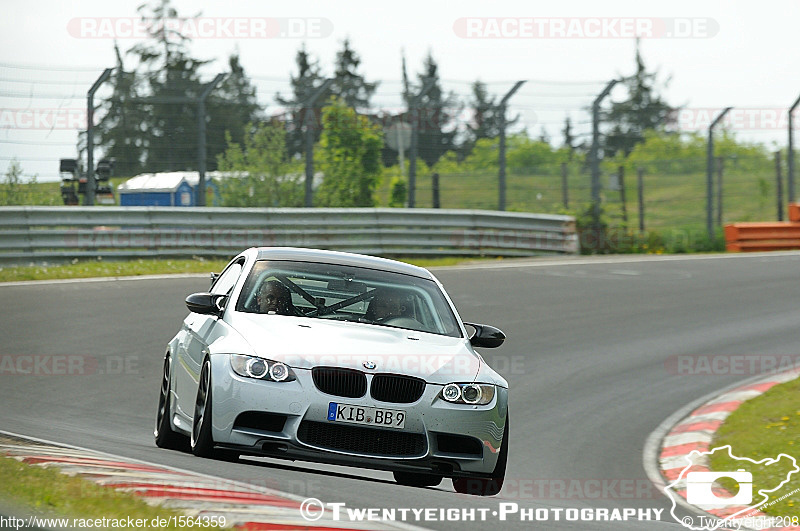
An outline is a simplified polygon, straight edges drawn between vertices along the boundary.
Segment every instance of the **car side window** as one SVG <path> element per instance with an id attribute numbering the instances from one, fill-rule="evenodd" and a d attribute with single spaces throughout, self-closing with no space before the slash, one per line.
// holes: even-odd
<path id="1" fill-rule="evenodd" d="M 219 277 L 211 289 L 211 294 L 216 294 L 225 295 L 229 294 L 241 274 L 243 267 L 243 262 L 239 261 L 229 266 Z"/>

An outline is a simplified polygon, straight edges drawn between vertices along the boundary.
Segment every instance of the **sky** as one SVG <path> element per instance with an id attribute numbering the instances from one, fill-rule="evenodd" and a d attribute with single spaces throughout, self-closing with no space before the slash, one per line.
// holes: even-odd
<path id="1" fill-rule="evenodd" d="M 786 149 L 786 110 L 800 95 L 800 3 L 795 0 L 732 1 L 682 0 L 659 1 L 621 0 L 554 2 L 517 1 L 401 2 L 350 1 L 344 2 L 233 0 L 224 2 L 173 0 L 180 16 L 202 15 L 195 23 L 184 23 L 182 29 L 195 35 L 189 50 L 194 57 L 212 60 L 202 73 L 208 81 L 225 69 L 227 57 L 236 51 L 258 90 L 259 101 L 270 114 L 279 110 L 274 98 L 277 91 L 289 96 L 288 83 L 297 50 L 304 44 L 328 74 L 345 37 L 361 58 L 361 71 L 369 81 L 380 81 L 372 107 L 397 112 L 401 107 L 401 58 L 405 55 L 410 76 L 415 77 L 428 53 L 437 61 L 444 88 L 467 101 L 471 83 L 480 78 L 499 98 L 519 80 L 527 81 L 509 102 L 509 117 L 520 116 L 516 126 L 538 137 L 543 127 L 556 146 L 561 144 L 564 119 L 569 116 L 581 134 L 589 131 L 587 108 L 608 80 L 634 73 L 635 35 L 641 36 L 641 52 L 648 69 L 658 71 L 667 102 L 684 108 L 678 119 L 681 130 L 706 132 L 709 121 L 725 106 L 735 107 L 723 125 L 745 141 L 764 143 L 772 149 Z M 0 172 L 5 172 L 12 158 L 18 160 L 26 175 L 36 175 L 39 181 L 58 180 L 58 159 L 76 156 L 77 129 L 85 127 L 86 91 L 105 68 L 114 66 L 114 39 L 124 51 L 140 41 L 137 8 L 142 1 L 3 0 L 5 14 L 0 21 Z M 610 96 L 620 100 L 625 94 L 619 86 Z"/>

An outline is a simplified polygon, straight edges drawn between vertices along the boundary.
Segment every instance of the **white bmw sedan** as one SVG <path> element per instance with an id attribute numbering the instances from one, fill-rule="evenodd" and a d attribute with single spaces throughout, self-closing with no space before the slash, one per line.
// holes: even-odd
<path id="1" fill-rule="evenodd" d="M 257 455 L 392 471 L 398 484 L 433 487 L 449 476 L 457 492 L 486 496 L 499 493 L 504 480 L 509 440 L 508 383 L 486 364 L 473 347 L 497 347 L 506 339 L 501 331 L 488 325 L 466 324 L 473 332 L 470 336 L 438 279 L 425 269 L 395 261 L 348 253 L 292 248 L 250 248 L 234 258 L 214 280 L 209 292 L 191 294 L 185 301 L 191 313 L 167 346 L 154 436 L 158 447 L 178 448 L 190 442 L 191 451 L 199 457 Z"/>

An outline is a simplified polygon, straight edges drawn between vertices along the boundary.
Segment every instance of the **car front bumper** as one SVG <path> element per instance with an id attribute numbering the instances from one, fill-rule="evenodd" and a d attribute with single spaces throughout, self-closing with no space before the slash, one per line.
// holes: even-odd
<path id="1" fill-rule="evenodd" d="M 449 403 L 439 397 L 443 385 L 427 384 L 421 399 L 409 404 L 382 402 L 371 397 L 369 392 L 361 398 L 346 398 L 323 393 L 315 386 L 309 369 L 293 369 L 297 379 L 289 382 L 273 382 L 241 377 L 232 371 L 228 355 L 212 355 L 212 436 L 217 445 L 248 454 L 397 471 L 433 472 L 452 477 L 488 476 L 494 469 L 500 452 L 507 415 L 508 390 L 499 386 L 491 403 L 481 406 Z M 348 424 L 327 420 L 330 402 L 403 411 L 406 416 L 403 430 Z M 249 414 L 250 421 L 243 423 L 241 414 Z M 372 376 L 367 375 L 369 385 Z"/>

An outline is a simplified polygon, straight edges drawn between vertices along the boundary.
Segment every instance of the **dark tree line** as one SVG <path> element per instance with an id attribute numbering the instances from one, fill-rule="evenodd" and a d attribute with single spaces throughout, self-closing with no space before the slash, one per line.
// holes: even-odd
<path id="1" fill-rule="evenodd" d="M 603 146 L 603 156 L 611 156 L 622 153 L 627 157 L 637 144 L 644 142 L 644 133 L 649 130 L 666 131 L 672 123 L 676 109 L 667 104 L 657 90 L 657 73 L 647 71 L 640 52 L 639 43 L 637 38 L 635 58 L 636 70 L 634 75 L 623 80 L 627 93 L 627 99 L 613 103 L 603 119 L 609 125 Z"/>
<path id="2" fill-rule="evenodd" d="M 197 169 L 198 161 L 197 143 L 198 107 L 196 102 L 209 80 L 200 79 L 199 69 L 210 62 L 192 57 L 188 51 L 190 40 L 171 28 L 163 20 L 179 16 L 167 0 L 153 6 L 139 7 L 140 16 L 149 22 L 149 39 L 130 48 L 124 55 L 115 43 L 116 67 L 109 81 L 112 87 L 111 97 L 103 103 L 102 117 L 97 127 L 97 143 L 104 148 L 106 157 L 116 158 L 116 174 L 133 175 L 142 172 L 174 171 Z M 234 142 L 242 142 L 248 124 L 263 120 L 263 111 L 257 100 L 255 89 L 236 55 L 231 55 L 228 60 L 226 77 L 206 101 L 207 147 L 206 167 L 213 170 L 216 166 L 216 155 L 226 148 L 226 130 Z M 136 69 L 130 69 L 124 60 L 131 57 Z"/>
<path id="3" fill-rule="evenodd" d="M 456 95 L 443 89 L 438 64 L 430 51 L 417 72 L 409 77 L 404 56 L 402 62 L 402 97 L 405 109 L 395 112 L 375 111 L 370 104 L 379 82 L 368 80 L 360 70 L 361 58 L 346 38 L 336 55 L 331 74 L 302 45 L 295 57 L 295 71 L 290 76 L 290 94 L 275 94 L 275 102 L 288 110 L 281 116 L 267 117 L 265 106 L 259 103 L 254 86 L 236 54 L 228 57 L 225 80 L 210 94 L 206 104 L 207 154 L 206 167 L 211 171 L 217 168 L 217 156 L 225 151 L 229 141 L 238 145 L 261 124 L 269 120 L 281 123 L 286 131 L 285 140 L 288 158 L 296 157 L 305 152 L 305 127 L 312 127 L 315 142 L 320 141 L 322 108 L 335 96 L 358 113 L 381 125 L 417 120 L 419 135 L 418 156 L 430 167 L 450 150 L 463 160 L 470 154 L 479 140 L 497 138 L 499 134 L 499 104 L 497 95 L 490 93 L 486 84 L 478 80 L 472 84 L 470 98 L 463 104 Z M 179 16 L 168 0 L 157 0 L 157 4 L 140 6 L 139 15 L 151 24 L 149 38 L 122 53 L 115 43 L 116 68 L 109 81 L 113 93 L 102 105 L 96 138 L 106 157 L 115 157 L 117 175 L 133 175 L 143 172 L 190 170 L 197 169 L 197 100 L 209 79 L 202 79 L 198 71 L 211 62 L 192 57 L 189 51 L 190 40 L 162 22 Z M 629 92 L 626 100 L 612 104 L 604 119 L 606 131 L 603 154 L 610 157 L 619 152 L 629 154 L 635 145 L 643 140 L 645 130 L 666 128 L 672 110 L 659 95 L 655 81 L 656 74 L 647 71 L 637 47 L 637 74 L 624 82 Z M 563 128 L 563 144 L 572 151 L 586 149 L 587 145 L 578 143 L 569 117 Z M 384 145 L 381 156 L 384 165 L 397 164 L 397 152 Z M 308 101 L 328 76 L 333 80 L 329 88 L 309 107 Z M 465 126 L 460 125 L 460 117 L 466 106 L 468 118 Z M 430 90 L 422 98 L 417 98 L 422 88 L 431 85 Z M 539 141 L 550 142 L 543 128 Z M 415 117 L 409 111 L 414 105 L 418 109 Z"/>

